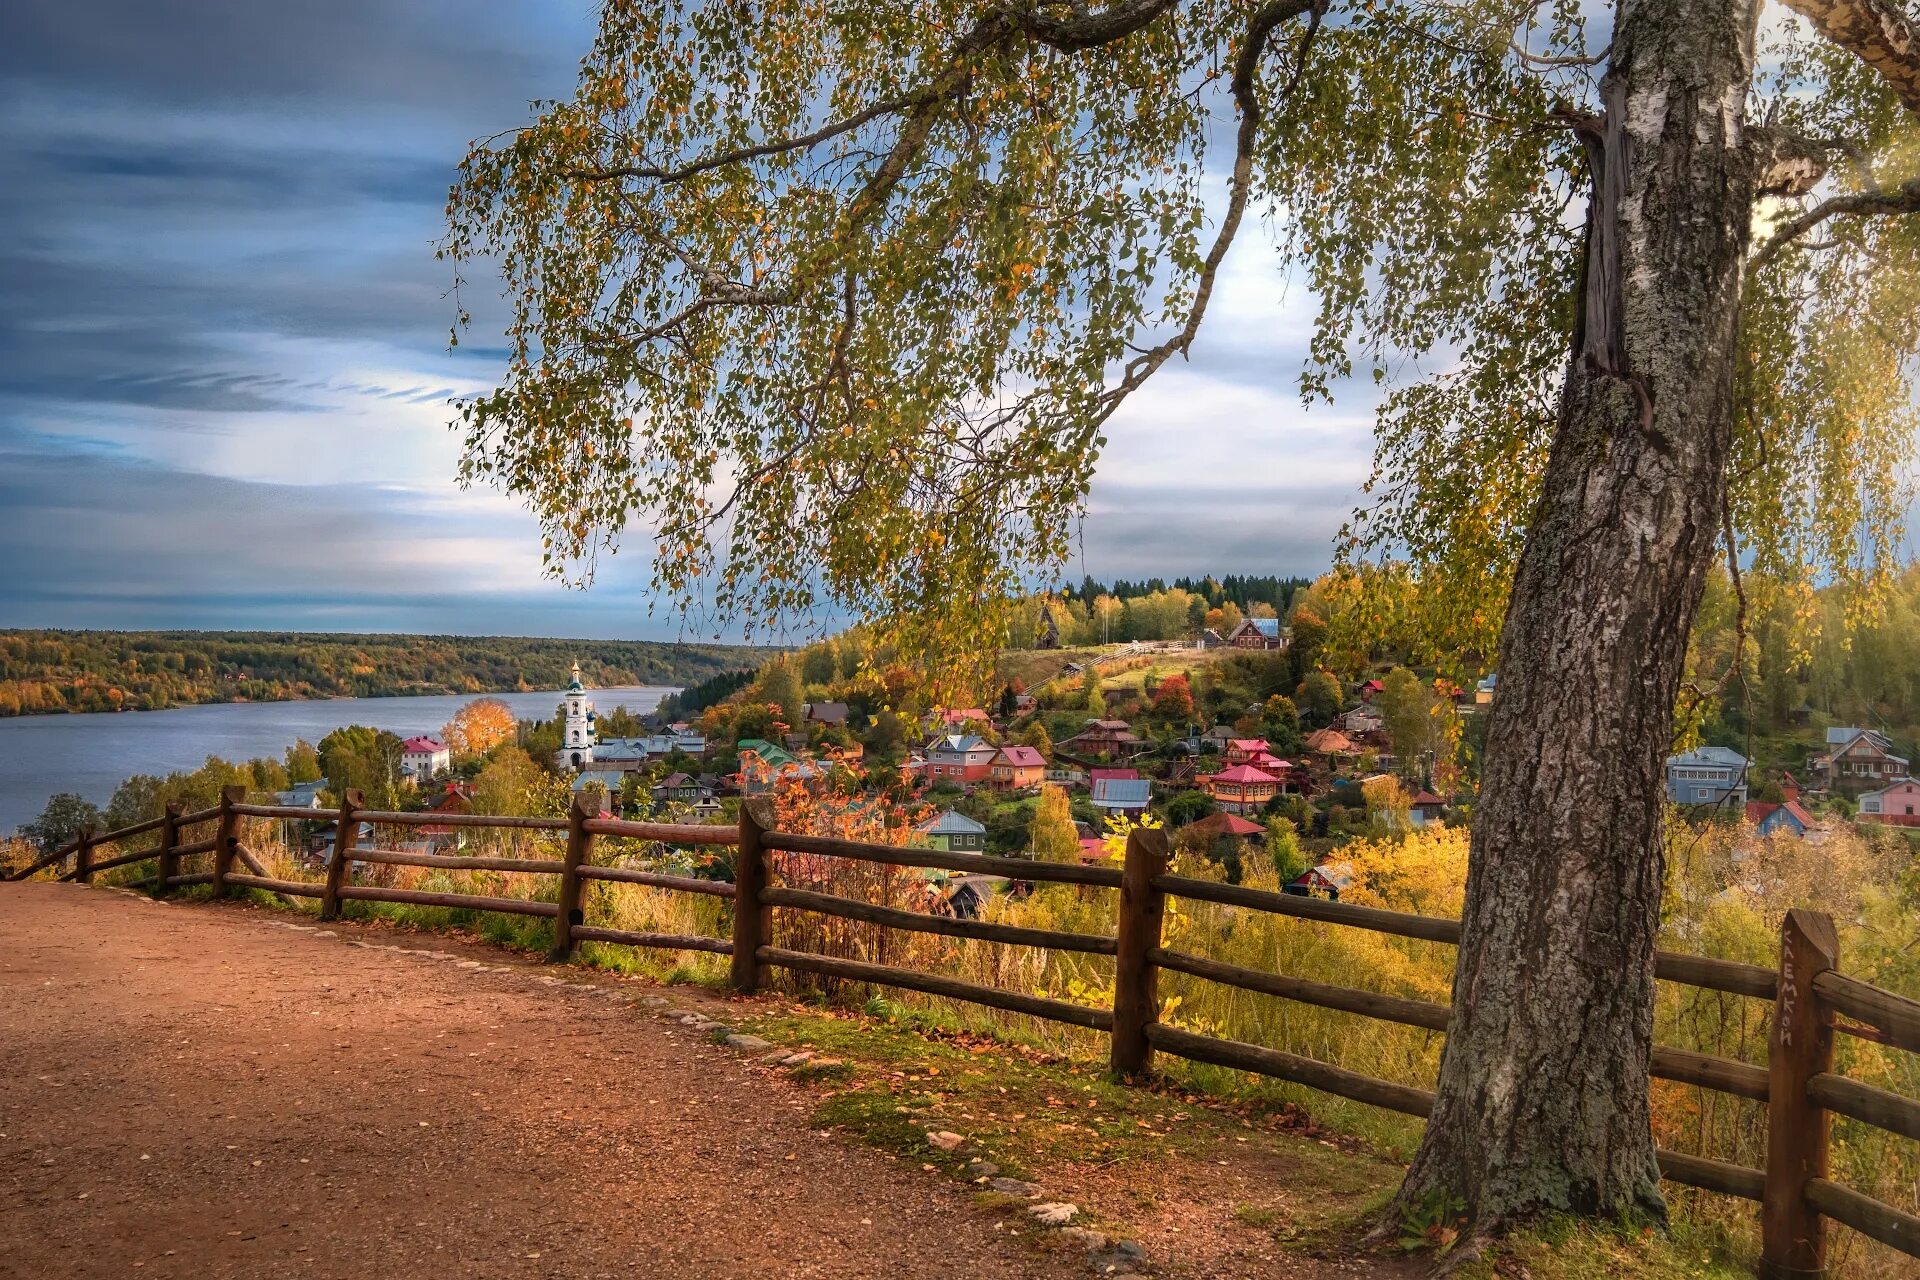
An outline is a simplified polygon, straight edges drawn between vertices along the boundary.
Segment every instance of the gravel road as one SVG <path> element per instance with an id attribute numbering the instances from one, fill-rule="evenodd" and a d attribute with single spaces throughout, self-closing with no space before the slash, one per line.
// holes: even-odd
<path id="1" fill-rule="evenodd" d="M 965 1186 L 811 1128 L 809 1097 L 773 1075 L 571 972 L 556 986 L 551 971 L 433 937 L 287 928 L 285 914 L 236 905 L 168 906 L 121 893 L 34 881 L 0 889 L 0 1277 L 748 1277 L 1085 1277 L 1076 1258 L 1040 1252 L 973 1202 Z M 349 944 L 398 942 L 410 952 Z"/>

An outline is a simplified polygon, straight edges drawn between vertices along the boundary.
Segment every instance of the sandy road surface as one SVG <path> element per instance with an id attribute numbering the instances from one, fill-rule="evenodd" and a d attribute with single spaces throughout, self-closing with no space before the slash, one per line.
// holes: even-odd
<path id="1" fill-rule="evenodd" d="M 533 965 L 495 972 L 501 953 L 420 937 L 403 945 L 459 954 L 443 961 L 368 948 L 285 928 L 276 914 L 237 906 L 167 906 L 77 885 L 0 885 L 0 1277 L 722 1277 L 1085 1276 L 1075 1259 L 1038 1254 L 973 1206 L 966 1187 L 812 1129 L 809 1100 L 796 1088 L 621 999 L 547 985 Z"/>

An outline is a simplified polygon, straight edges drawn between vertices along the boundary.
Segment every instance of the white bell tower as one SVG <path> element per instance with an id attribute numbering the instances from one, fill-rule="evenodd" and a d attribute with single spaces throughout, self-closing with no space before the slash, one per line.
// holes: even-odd
<path id="1" fill-rule="evenodd" d="M 593 704 L 586 696 L 579 665 L 576 660 L 571 671 L 571 678 L 565 694 L 562 760 L 576 770 L 591 765 L 596 738 L 595 713 Z"/>

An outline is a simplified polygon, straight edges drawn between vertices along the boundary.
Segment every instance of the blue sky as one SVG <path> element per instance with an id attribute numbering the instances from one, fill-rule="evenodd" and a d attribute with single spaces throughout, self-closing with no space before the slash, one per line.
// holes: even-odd
<path id="1" fill-rule="evenodd" d="M 448 397 L 482 388 L 496 369 L 485 350 L 503 315 L 481 280 L 464 295 L 477 323 L 457 355 L 447 351 L 449 271 L 432 256 L 449 179 L 469 140 L 524 120 L 529 99 L 566 95 L 594 24 L 585 1 L 332 0 L 328 5 L 259 4 L 256 0 L 11 0 L 0 8 L 0 626 L 273 628 L 703 638 L 670 614 L 649 612 L 643 544 L 604 562 L 590 592 L 571 591 L 541 577 L 534 522 L 500 495 L 457 489 Z M 1072 576 L 1131 577 L 1189 572 L 1317 573 L 1368 469 L 1370 403 L 1302 410 L 1291 389 L 1306 336 L 1305 295 L 1291 294 L 1256 236 L 1236 251 L 1193 363 L 1165 370 L 1114 422 Z"/>

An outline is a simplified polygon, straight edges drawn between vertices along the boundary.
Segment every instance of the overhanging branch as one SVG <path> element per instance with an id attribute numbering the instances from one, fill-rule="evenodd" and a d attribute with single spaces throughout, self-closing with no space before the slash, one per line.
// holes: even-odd
<path id="1" fill-rule="evenodd" d="M 1854 55 L 1881 76 L 1908 111 L 1920 116 L 1920 31 L 1898 0 L 1783 0 L 1784 5 L 1808 20 L 1820 34 Z"/>
<path id="2" fill-rule="evenodd" d="M 1754 254 L 1750 266 L 1756 269 L 1769 261 L 1788 245 L 1835 216 L 1887 216 L 1920 213 L 1920 178 L 1915 178 L 1896 188 L 1870 191 L 1831 197 L 1783 224 Z"/>
<path id="3" fill-rule="evenodd" d="M 1243 218 L 1252 183 L 1253 154 L 1264 109 L 1258 92 L 1258 71 L 1270 40 L 1280 25 L 1306 14 L 1310 23 L 1301 47 L 1299 65 L 1303 67 L 1327 0 L 1269 0 L 1253 16 L 1237 57 L 1231 83 L 1233 97 L 1240 113 L 1229 204 L 1197 280 L 1193 303 L 1183 327 L 1174 335 L 1130 360 L 1119 383 L 1106 393 L 1101 420 L 1110 414 L 1124 397 L 1139 386 L 1172 355 L 1188 351 L 1204 317 L 1217 275 Z"/>

